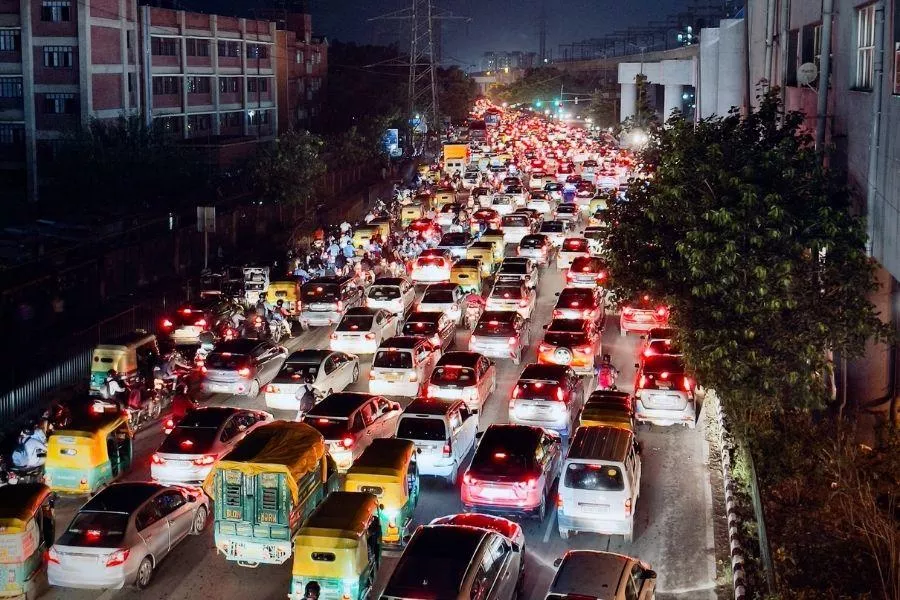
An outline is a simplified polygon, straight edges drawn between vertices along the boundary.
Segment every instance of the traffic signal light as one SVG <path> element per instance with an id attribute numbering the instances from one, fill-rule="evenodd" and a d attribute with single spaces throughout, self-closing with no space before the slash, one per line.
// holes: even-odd
<path id="1" fill-rule="evenodd" d="M 534 104 L 538 108 L 542 107 L 543 102 L 540 100 L 536 100 Z"/>
<path id="2" fill-rule="evenodd" d="M 561 101 L 557 99 L 556 101 L 555 99 L 555 106 L 557 107 L 561 106 Z"/>
<path id="3" fill-rule="evenodd" d="M 577 95 L 574 99 L 574 103 L 577 107 L 579 101 L 579 97 L 578 99 Z"/>

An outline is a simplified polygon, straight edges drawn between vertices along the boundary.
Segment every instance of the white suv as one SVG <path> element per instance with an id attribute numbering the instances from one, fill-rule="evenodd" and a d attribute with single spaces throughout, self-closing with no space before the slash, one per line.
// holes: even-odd
<path id="1" fill-rule="evenodd" d="M 400 417 L 396 437 L 404 439 L 408 439 L 414 442 L 418 451 L 417 459 L 419 474 L 444 478 L 449 485 L 455 485 L 460 468 L 475 444 L 475 435 L 478 429 L 478 415 L 470 411 L 462 400 L 445 400 L 433 398 L 416 398 L 404 411 Z"/>

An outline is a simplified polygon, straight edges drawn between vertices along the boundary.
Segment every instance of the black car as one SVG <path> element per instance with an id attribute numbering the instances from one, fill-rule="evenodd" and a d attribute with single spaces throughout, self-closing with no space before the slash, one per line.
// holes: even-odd
<path id="1" fill-rule="evenodd" d="M 427 312 L 416 311 L 411 313 L 407 318 L 401 330 L 400 335 L 426 337 L 435 346 L 445 350 L 451 346 L 454 340 L 456 331 L 456 322 L 444 313 L 431 311 Z"/>

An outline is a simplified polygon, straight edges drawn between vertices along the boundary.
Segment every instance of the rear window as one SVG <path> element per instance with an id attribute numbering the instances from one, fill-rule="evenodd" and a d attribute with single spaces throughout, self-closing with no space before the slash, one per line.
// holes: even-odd
<path id="1" fill-rule="evenodd" d="M 557 209 L 557 213 L 564 214 L 574 214 L 579 210 L 577 206 L 572 204 L 561 204 Z"/>
<path id="2" fill-rule="evenodd" d="M 426 290 L 421 301 L 423 303 L 436 303 L 440 304 L 451 303 L 453 302 L 453 292 L 450 290 Z"/>
<path id="3" fill-rule="evenodd" d="M 474 384 L 476 377 L 475 372 L 472 368 L 449 365 L 436 367 L 433 372 L 431 378 L 431 383 L 438 385 L 448 384 L 461 385 L 470 385 Z"/>
<path id="4" fill-rule="evenodd" d="M 403 439 L 434 441 L 445 441 L 447 438 L 445 424 L 443 419 L 431 418 L 411 417 L 405 416 L 400 419 L 397 432 L 396 437 Z"/>
<path id="5" fill-rule="evenodd" d="M 391 300 L 399 298 L 401 295 L 400 288 L 396 286 L 380 285 L 374 285 L 369 290 L 367 295 L 369 299 L 378 300 Z"/>
<path id="6" fill-rule="evenodd" d="M 497 205 L 508 205 L 511 203 L 511 199 L 508 197 L 494 197 L 492 201 L 492 204 Z"/>
<path id="7" fill-rule="evenodd" d="M 565 232 L 565 226 L 562 222 L 550 221 L 542 223 L 540 231 L 542 232 L 557 233 L 561 233 Z"/>
<path id="8" fill-rule="evenodd" d="M 545 243 L 545 238 L 541 237 L 533 236 L 524 236 L 520 242 L 519 247 L 526 249 L 537 249 L 543 247 Z"/>
<path id="9" fill-rule="evenodd" d="M 376 354 L 373 361 L 373 367 L 400 369 L 410 369 L 413 367 L 412 360 L 412 353 L 395 350 L 379 350 Z"/>
<path id="10" fill-rule="evenodd" d="M 586 239 L 593 240 L 602 240 L 604 236 L 603 231 L 598 228 L 596 229 L 586 228 L 583 234 Z"/>
<path id="11" fill-rule="evenodd" d="M 511 448 L 502 442 L 485 444 L 483 441 L 479 446 L 473 459 L 471 465 L 472 470 L 476 471 L 478 475 L 493 475 L 520 476 L 532 471 L 534 464 L 534 448 L 524 450 L 520 448 Z"/>
<path id="12" fill-rule="evenodd" d="M 680 348 L 671 340 L 653 340 L 644 351 L 645 355 L 650 355 L 681 354 Z"/>
<path id="13" fill-rule="evenodd" d="M 319 370 L 319 364 L 311 363 L 285 363 L 280 371 L 273 381 L 277 382 L 286 383 L 288 382 L 304 380 L 308 377 L 315 379 Z"/>
<path id="14" fill-rule="evenodd" d="M 592 257 L 577 257 L 572 261 L 571 270 L 574 272 L 596 273 L 603 269 L 602 261 Z"/>
<path id="15" fill-rule="evenodd" d="M 494 335 L 510 335 L 516 333 L 513 322 L 509 321 L 503 321 L 487 319 L 481 319 L 477 324 L 473 333 L 477 335 L 485 335 L 489 336 Z"/>
<path id="16" fill-rule="evenodd" d="M 336 328 L 336 331 L 364 331 L 368 332 L 371 328 L 373 317 L 366 315 L 351 315 L 349 316 L 344 316 Z"/>
<path id="17" fill-rule="evenodd" d="M 624 480 L 621 470 L 616 466 L 610 465 L 575 463 L 569 463 L 566 468 L 564 479 L 564 486 L 571 489 L 595 491 L 624 491 Z"/>
<path id="18" fill-rule="evenodd" d="M 423 335 L 428 336 L 432 335 L 438 331 L 437 324 L 433 322 L 425 322 L 418 321 L 414 322 L 408 322 L 404 324 L 402 331 L 402 335 Z"/>
<path id="19" fill-rule="evenodd" d="M 554 319 L 547 328 L 548 333 L 582 333 L 584 330 L 584 321 L 580 319 Z"/>
<path id="20" fill-rule="evenodd" d="M 303 286 L 301 290 L 301 299 L 307 302 L 333 302 L 339 300 L 340 294 L 339 286 L 332 284 L 322 284 L 310 283 Z"/>
<path id="21" fill-rule="evenodd" d="M 544 190 L 549 192 L 562 190 L 563 185 L 557 182 L 552 182 L 554 183 L 549 183 L 545 184 L 544 189 Z"/>
<path id="22" fill-rule="evenodd" d="M 339 439 L 349 431 L 349 419 L 332 418 L 309 415 L 304 418 L 304 422 L 320 432 L 325 440 L 334 440 Z"/>
<path id="23" fill-rule="evenodd" d="M 516 263 L 504 262 L 501 266 L 499 273 L 504 274 L 527 275 L 528 271 L 526 264 L 522 263 Z"/>
<path id="24" fill-rule="evenodd" d="M 247 356 L 242 354 L 218 353 L 213 352 L 209 354 L 205 362 L 206 367 L 210 369 L 230 370 L 234 370 L 244 366 L 249 362 Z"/>
<path id="25" fill-rule="evenodd" d="M 517 382 L 517 387 L 519 391 L 517 397 L 523 398 L 542 399 L 555 401 L 559 400 L 557 391 L 561 389 L 558 384 L 553 382 L 541 381 L 534 381 L 526 380 Z"/>
<path id="26" fill-rule="evenodd" d="M 549 332 L 549 330 L 544 337 L 545 342 L 557 346 L 568 347 L 574 345 L 583 344 L 587 343 L 587 336 L 582 332 Z"/>
<path id="27" fill-rule="evenodd" d="M 189 427 L 177 426 L 164 440 L 159 449 L 160 453 L 183 454 L 202 454 L 210 450 L 216 438 L 218 428 L 208 427 Z"/>
<path id="28" fill-rule="evenodd" d="M 58 543 L 62 545 L 88 547 L 112 548 L 117 547 L 122 543 L 126 531 L 129 515 L 120 513 L 84 511 L 77 514 Z"/>
<path id="29" fill-rule="evenodd" d="M 503 217 L 502 222 L 502 227 L 529 227 L 529 220 L 527 217 L 518 215 L 512 215 Z"/>
<path id="30" fill-rule="evenodd" d="M 562 249 L 563 251 L 576 252 L 583 252 L 588 250 L 588 241 L 585 239 L 571 239 L 567 239 L 563 242 Z"/>
<path id="31" fill-rule="evenodd" d="M 505 299 L 518 300 L 523 297 L 522 288 L 517 286 L 513 287 L 500 287 L 498 286 L 493 289 L 490 295 L 491 298 L 500 299 Z"/>
<path id="32" fill-rule="evenodd" d="M 442 268 L 448 266 L 447 262 L 444 258 L 440 257 L 420 257 L 417 262 L 418 266 L 423 267 L 432 266 Z"/>

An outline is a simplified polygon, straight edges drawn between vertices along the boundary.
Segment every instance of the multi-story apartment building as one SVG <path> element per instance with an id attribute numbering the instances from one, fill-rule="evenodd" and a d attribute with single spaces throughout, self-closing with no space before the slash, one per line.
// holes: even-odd
<path id="1" fill-rule="evenodd" d="M 276 34 L 276 72 L 279 110 L 278 115 L 278 130 L 306 128 L 319 116 L 327 73 L 327 41 L 323 38 L 313 36 L 310 14 L 288 14 L 283 22 L 279 22 Z"/>
<path id="2" fill-rule="evenodd" d="M 482 71 L 491 71 L 509 69 L 529 69 L 534 67 L 537 61 L 537 54 L 533 52 L 514 51 L 510 52 L 502 52 L 490 51 L 483 53 L 481 67 Z"/>

